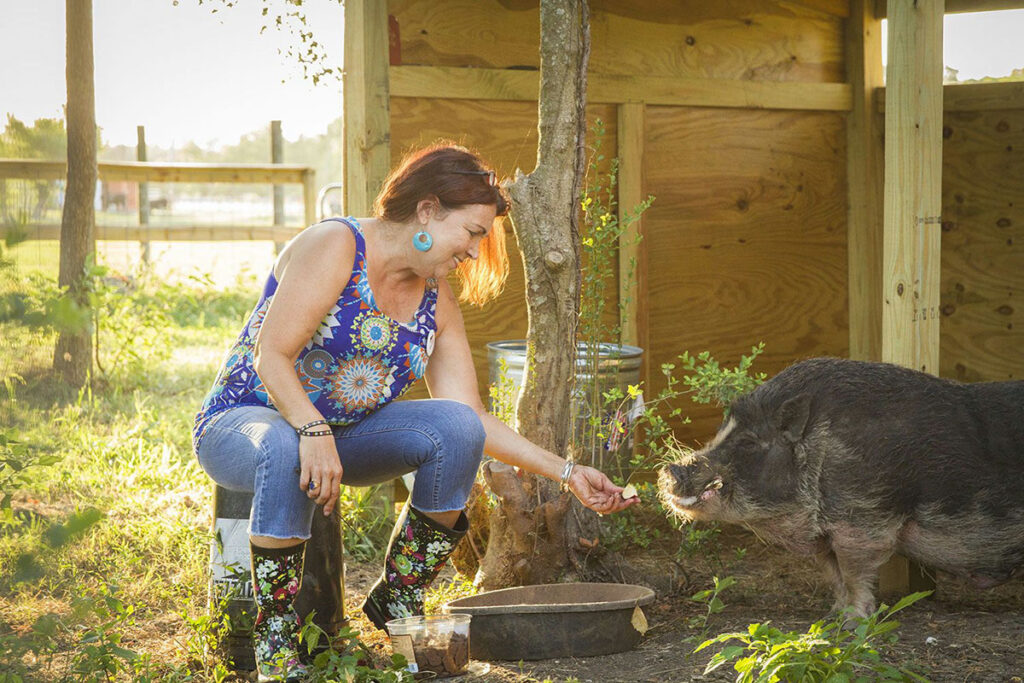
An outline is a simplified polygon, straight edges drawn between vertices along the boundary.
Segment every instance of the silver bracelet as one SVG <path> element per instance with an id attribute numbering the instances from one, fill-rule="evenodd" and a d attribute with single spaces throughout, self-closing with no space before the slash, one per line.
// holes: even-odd
<path id="1" fill-rule="evenodd" d="M 569 480 L 573 471 L 575 464 L 572 460 L 567 460 L 560 477 L 559 490 L 560 492 L 564 493 L 569 491 Z"/>

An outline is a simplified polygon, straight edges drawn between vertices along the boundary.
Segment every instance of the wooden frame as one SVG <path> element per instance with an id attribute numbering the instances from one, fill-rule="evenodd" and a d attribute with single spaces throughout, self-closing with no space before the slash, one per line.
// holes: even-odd
<path id="1" fill-rule="evenodd" d="M 157 227 L 146 225 L 120 227 L 96 225 L 96 240 L 163 241 L 270 240 L 283 243 L 307 226 L 316 222 L 316 176 L 314 168 L 299 165 L 267 164 L 226 165 L 221 164 L 134 162 L 98 162 L 99 180 L 137 182 L 141 184 L 182 182 L 207 183 L 303 184 L 304 226 L 265 226 L 241 227 L 229 225 L 203 224 Z M 65 161 L 22 159 L 0 159 L 0 179 L 61 180 L 66 177 L 67 165 Z M 60 225 L 32 225 L 28 239 L 60 239 Z"/>
<path id="2" fill-rule="evenodd" d="M 610 103 L 643 102 L 650 105 L 665 105 L 739 108 L 849 111 L 852 107 L 851 87 L 844 83 L 769 82 L 765 81 L 625 76 L 591 73 L 588 77 L 587 103 Z M 539 72 L 524 70 L 430 66 L 392 66 L 389 70 L 391 95 L 395 97 L 426 97 L 446 99 L 461 99 L 535 101 L 539 92 Z"/>

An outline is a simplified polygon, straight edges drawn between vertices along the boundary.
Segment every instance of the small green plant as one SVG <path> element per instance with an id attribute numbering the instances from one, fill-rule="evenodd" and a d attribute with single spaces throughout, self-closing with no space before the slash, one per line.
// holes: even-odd
<path id="1" fill-rule="evenodd" d="M 515 428 L 516 402 L 518 395 L 518 388 L 515 381 L 509 374 L 507 361 L 503 358 L 498 358 L 498 377 L 496 382 L 490 385 L 489 389 L 490 405 L 489 412 L 501 421 L 511 428 Z"/>
<path id="2" fill-rule="evenodd" d="M 17 523 L 12 506 L 12 500 L 14 493 L 32 482 L 33 468 L 48 467 L 60 462 L 60 457 L 56 455 L 36 452 L 17 438 L 13 429 L 0 430 L 0 527 L 11 526 Z"/>
<path id="3" fill-rule="evenodd" d="M 579 322 L 576 337 L 578 345 L 583 351 L 583 365 L 577 362 L 576 385 L 573 393 L 574 425 L 574 440 L 584 462 L 603 468 L 604 450 L 615 451 L 618 439 L 610 438 L 618 413 L 606 411 L 607 403 L 601 396 L 609 381 L 617 386 L 617 365 L 612 373 L 603 365 L 621 351 L 617 346 L 631 301 L 619 295 L 621 289 L 615 286 L 621 270 L 624 281 L 633 281 L 637 265 L 635 257 L 631 258 L 625 269 L 620 268 L 620 249 L 629 238 L 639 243 L 641 234 L 629 237 L 630 228 L 654 202 L 653 196 L 648 197 L 619 217 L 617 195 L 618 159 L 611 159 L 609 171 L 603 175 L 599 168 L 606 159 L 601 150 L 605 132 L 603 120 L 598 119 L 593 126 L 594 137 L 581 204 L 583 216 L 580 227 L 581 257 Z"/>
<path id="4" fill-rule="evenodd" d="M 694 393 L 691 397 L 694 402 L 705 404 L 712 403 L 728 411 L 728 406 L 738 397 L 753 390 L 767 378 L 765 373 L 751 373 L 751 367 L 754 361 L 764 350 L 764 343 L 762 342 L 751 349 L 751 355 L 741 355 L 739 364 L 733 369 L 724 368 L 706 351 L 701 352 L 695 357 L 686 352 L 679 356 L 683 369 L 689 373 L 681 382 Z"/>
<path id="5" fill-rule="evenodd" d="M 892 616 L 931 593 L 919 592 L 905 597 L 891 607 L 883 605 L 867 618 L 852 620 L 857 625 L 851 630 L 847 619 L 841 616 L 831 621 L 817 621 L 804 633 L 782 631 L 771 626 L 769 622 L 750 624 L 746 632 L 725 633 L 701 643 L 694 652 L 716 645 L 739 641 L 741 645 L 728 645 L 711 657 L 705 669 L 706 674 L 731 661 L 738 674 L 737 683 L 772 683 L 776 681 L 789 681 L 801 683 L 823 683 L 828 682 L 867 683 L 877 681 L 922 681 L 926 679 L 906 669 L 884 663 L 880 650 L 898 640 L 895 631 L 900 624 Z"/>
<path id="6" fill-rule="evenodd" d="M 379 670 L 369 665 L 373 660 L 372 655 L 359 639 L 357 630 L 346 627 L 332 638 L 313 622 L 311 615 L 300 632 L 300 642 L 306 645 L 310 654 L 315 654 L 312 666 L 305 680 L 309 683 L 406 683 L 414 680 L 413 674 L 406 670 L 408 663 L 403 655 L 393 654 L 389 665 Z"/>
<path id="7" fill-rule="evenodd" d="M 691 600 L 705 603 L 706 608 L 703 614 L 690 618 L 687 623 L 690 628 L 700 628 L 700 633 L 698 639 L 704 640 L 707 636 L 709 622 L 712 616 L 719 613 L 725 608 L 725 603 L 718 597 L 721 593 L 735 584 L 736 580 L 732 577 L 720 578 L 714 575 L 712 588 L 700 591 L 692 596 Z"/>

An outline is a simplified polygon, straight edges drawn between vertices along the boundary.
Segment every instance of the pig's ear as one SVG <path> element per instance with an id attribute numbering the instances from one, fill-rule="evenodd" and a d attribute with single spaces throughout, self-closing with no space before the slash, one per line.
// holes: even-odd
<path id="1" fill-rule="evenodd" d="M 806 393 L 787 400 L 779 407 L 776 415 L 776 424 L 782 433 L 784 438 L 790 443 L 795 443 L 803 438 L 809 417 L 810 398 Z"/>

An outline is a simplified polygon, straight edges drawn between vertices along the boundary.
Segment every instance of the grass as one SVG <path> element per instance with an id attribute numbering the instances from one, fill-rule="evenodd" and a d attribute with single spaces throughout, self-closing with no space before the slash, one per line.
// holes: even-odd
<path id="1" fill-rule="evenodd" d="M 0 322 L 0 366 L 7 389 L 0 395 L 0 418 L 6 434 L 22 444 L 27 458 L 55 457 L 55 465 L 30 467 L 16 488 L 5 487 L 13 512 L 0 529 L 0 639 L 7 638 L 6 661 L 0 660 L 0 680 L 16 680 L 19 665 L 30 680 L 62 680 L 85 651 L 88 630 L 106 623 L 118 626 L 119 648 L 158 657 L 164 674 L 186 664 L 190 634 L 186 620 L 205 613 L 211 488 L 190 450 L 191 419 L 254 295 L 254 289 L 209 293 L 205 289 L 154 285 L 120 294 L 143 307 L 163 309 L 165 317 L 125 324 L 138 310 L 130 306 L 118 308 L 120 332 L 106 332 L 108 348 L 100 350 L 109 374 L 94 377 L 91 388 L 77 393 L 59 385 L 49 373 L 54 337 L 52 330 L 28 328 L 17 321 Z M 49 613 L 61 626 L 47 643 L 48 655 L 28 652 L 39 618 Z M 17 273 L 5 272 L 8 288 L 28 270 L 47 270 L 24 258 L 37 250 L 22 246 Z M 138 346 L 130 364 L 113 361 L 117 346 Z M 159 334 L 160 345 L 137 344 L 143 336 Z M 121 601 L 122 612 L 108 610 L 110 601 Z M 163 329 L 146 329 L 158 320 L 167 323 Z M 24 648 L 12 643 L 11 636 L 20 637 Z"/>
<path id="2" fill-rule="evenodd" d="M 96 372 L 89 388 L 78 392 L 58 384 L 49 372 L 56 333 L 47 325 L 30 327 L 21 319 L 0 320 L 0 495 L 8 500 L 9 512 L 0 509 L 0 681 L 41 680 L 221 680 L 227 671 L 208 646 L 217 623 L 206 617 L 212 486 L 191 452 L 191 420 L 259 290 L 255 280 L 218 291 L 202 278 L 174 286 L 142 273 L 132 278 L 108 277 L 99 286 L 102 373 Z M 379 563 L 391 531 L 392 514 L 378 487 L 345 489 L 340 501 L 347 561 Z M 40 272 L 47 273 L 46 263 L 26 262 L 24 251 L 0 266 L 0 293 L 30 293 Z M 331 661 L 357 681 L 369 676 L 350 654 Z"/>

